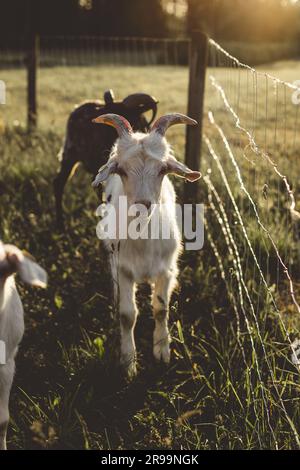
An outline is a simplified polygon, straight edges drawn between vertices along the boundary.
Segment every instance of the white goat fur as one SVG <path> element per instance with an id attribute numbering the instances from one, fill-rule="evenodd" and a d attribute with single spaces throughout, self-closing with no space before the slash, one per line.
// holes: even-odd
<path id="1" fill-rule="evenodd" d="M 134 337 L 134 329 L 138 312 L 135 299 L 136 283 L 147 281 L 152 284 L 152 304 L 155 323 L 153 342 L 153 354 L 156 359 L 168 363 L 170 359 L 170 339 L 168 327 L 168 311 L 170 298 L 175 286 L 178 272 L 177 262 L 181 249 L 181 239 L 176 219 L 175 201 L 176 197 L 174 188 L 166 173 L 175 173 L 188 178 L 188 174 L 193 174 L 195 179 L 195 173 L 174 158 L 170 147 L 165 138 L 155 132 L 146 135 L 139 133 L 125 135 L 119 138 L 112 151 L 108 163 L 100 169 L 93 186 L 96 186 L 106 179 L 105 190 L 106 197 L 116 210 L 118 218 L 119 197 L 125 195 L 128 199 L 128 206 L 138 203 L 151 202 L 159 213 L 155 221 L 159 222 L 160 232 L 159 239 L 149 239 L 105 240 L 107 248 L 111 254 L 111 265 L 113 281 L 117 280 L 118 288 L 114 294 L 118 294 L 121 332 L 121 363 L 130 375 L 136 373 L 136 351 Z M 162 240 L 161 233 L 162 220 L 164 227 L 168 226 L 170 231 L 170 238 Z M 121 167 L 121 176 L 112 173 L 118 172 Z"/>
<path id="2" fill-rule="evenodd" d="M 0 340 L 4 342 L 6 351 L 5 364 L 0 364 L 0 450 L 6 450 L 6 435 L 9 418 L 9 398 L 15 370 L 15 357 L 24 332 L 24 321 L 23 306 L 16 288 L 13 272 L 18 272 L 23 281 L 35 286 L 46 287 L 47 277 L 45 271 L 15 247 L 11 245 L 3 245 L 0 240 Z"/>

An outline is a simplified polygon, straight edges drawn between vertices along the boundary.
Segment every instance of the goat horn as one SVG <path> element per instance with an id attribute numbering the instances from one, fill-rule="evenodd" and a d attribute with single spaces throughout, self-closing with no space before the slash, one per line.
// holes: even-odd
<path id="1" fill-rule="evenodd" d="M 178 113 L 173 113 L 162 116 L 155 121 L 151 129 L 151 132 L 156 132 L 160 134 L 162 136 L 164 136 L 168 128 L 176 124 L 198 125 L 197 121 L 185 115 Z"/>
<path id="2" fill-rule="evenodd" d="M 92 120 L 92 122 L 97 123 L 101 123 L 109 125 L 113 127 L 117 130 L 119 137 L 130 134 L 133 132 L 131 125 L 124 117 L 116 114 L 103 114 L 105 115 L 101 115 L 96 118 Z"/>

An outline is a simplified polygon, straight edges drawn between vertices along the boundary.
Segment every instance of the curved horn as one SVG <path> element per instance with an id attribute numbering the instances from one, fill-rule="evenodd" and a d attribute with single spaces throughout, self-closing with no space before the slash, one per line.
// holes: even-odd
<path id="1" fill-rule="evenodd" d="M 169 114 L 162 116 L 156 120 L 152 127 L 151 132 L 156 132 L 160 134 L 162 136 L 164 136 L 168 128 L 176 124 L 197 125 L 197 121 L 185 115 L 178 113 L 171 113 L 173 114 Z"/>
<path id="2" fill-rule="evenodd" d="M 100 123 L 109 125 L 113 127 L 117 130 L 119 138 L 120 137 L 130 134 L 133 132 L 131 125 L 124 117 L 116 114 L 103 114 L 105 115 L 101 115 L 91 121 L 95 123 Z"/>
<path id="3" fill-rule="evenodd" d="M 129 108 L 135 108 L 139 110 L 141 114 L 146 112 L 152 109 L 152 115 L 151 119 L 147 123 L 149 127 L 156 117 L 158 100 L 154 97 L 148 94 L 144 93 L 136 93 L 128 96 L 122 101 L 124 105 Z"/>

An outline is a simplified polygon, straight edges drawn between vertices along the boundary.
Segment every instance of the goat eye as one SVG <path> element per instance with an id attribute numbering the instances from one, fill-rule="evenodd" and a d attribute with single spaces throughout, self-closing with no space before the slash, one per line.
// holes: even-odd
<path id="1" fill-rule="evenodd" d="M 115 171 L 115 173 L 119 175 L 120 176 L 127 176 L 127 175 L 124 169 L 120 167 L 117 167 Z"/>
<path id="2" fill-rule="evenodd" d="M 159 175 L 163 175 L 162 176 L 167 174 L 167 169 L 168 171 L 167 165 L 166 165 L 162 167 L 159 172 Z"/>

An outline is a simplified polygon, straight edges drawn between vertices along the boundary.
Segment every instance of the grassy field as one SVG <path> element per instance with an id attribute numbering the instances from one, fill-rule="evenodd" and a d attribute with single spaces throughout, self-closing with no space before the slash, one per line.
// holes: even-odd
<path id="1" fill-rule="evenodd" d="M 172 360 L 168 369 L 154 364 L 151 351 L 153 322 L 149 305 L 150 289 L 142 285 L 139 291 L 140 315 L 136 329 L 139 373 L 134 381 L 126 382 L 117 366 L 118 326 L 114 320 L 106 255 L 95 235 L 97 199 L 91 188 L 91 178 L 81 168 L 67 186 L 65 197 L 67 229 L 63 235 L 55 229 L 52 180 L 58 167 L 56 156 L 61 145 L 67 117 L 75 104 L 89 98 L 101 98 L 103 90 L 113 87 L 118 97 L 139 90 L 153 94 L 160 100 L 160 112 L 186 111 L 187 69 L 166 67 L 148 68 L 135 67 L 127 68 L 56 67 L 41 69 L 39 73 L 39 131 L 29 136 L 25 131 L 25 73 L 21 70 L 1 70 L 0 77 L 7 85 L 7 105 L 0 108 L 0 232 L 2 238 L 31 252 L 50 274 L 48 290 L 37 292 L 20 285 L 25 311 L 26 332 L 17 359 L 17 372 L 11 399 L 11 422 L 8 438 L 8 447 L 18 449 L 77 449 L 213 449 L 296 448 L 291 422 L 300 433 L 299 392 L 299 374 L 291 362 L 285 333 L 280 325 L 278 314 L 282 315 L 291 339 L 299 338 L 299 321 L 288 293 L 284 276 L 278 274 L 278 260 L 258 225 L 226 154 L 223 143 L 205 117 L 205 131 L 215 146 L 250 234 L 251 241 L 271 291 L 263 286 L 216 167 L 205 148 L 203 152 L 203 173 L 210 169 L 211 180 L 222 198 L 232 232 L 239 251 L 246 283 L 261 331 L 251 316 L 251 302 L 239 300 L 236 266 L 222 235 L 222 227 L 212 210 L 206 184 L 200 181 L 202 200 L 206 203 L 209 234 L 214 244 L 207 238 L 203 251 L 183 254 L 180 263 L 179 287 L 172 300 L 171 314 Z M 296 121 L 295 109 L 279 89 L 279 112 L 274 107 L 274 90 L 270 84 L 268 112 L 266 116 L 266 86 L 262 78 L 258 94 L 254 92 L 248 74 L 242 74 L 241 85 L 237 94 L 238 72 L 224 69 L 214 73 L 237 105 L 246 127 L 255 127 L 255 135 L 261 145 L 270 148 L 277 163 L 290 175 L 297 194 L 298 141 L 294 139 Z M 245 138 L 235 128 L 223 106 L 208 85 L 206 107 L 214 109 L 216 120 L 224 129 L 262 216 L 293 271 L 297 291 L 299 284 L 297 238 L 291 227 L 283 184 L 259 157 L 245 147 Z M 295 81 L 300 73 L 300 64 L 287 62 L 270 66 L 268 71 L 285 80 Z M 179 158 L 183 156 L 185 132 L 177 126 L 167 134 Z M 237 335 L 237 323 L 233 301 L 239 305 L 241 335 Z M 216 253 L 216 248 L 223 263 L 223 275 Z M 269 197 L 261 190 L 267 182 Z M 272 305 L 271 292 L 280 312 Z M 286 408 L 289 418 L 283 413 L 281 401 Z M 279 115 L 284 107 L 285 120 Z M 180 199 L 182 186 L 177 184 Z M 255 94 L 259 100 L 253 105 Z"/>

